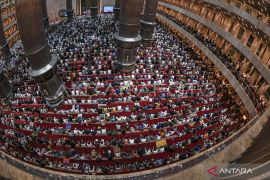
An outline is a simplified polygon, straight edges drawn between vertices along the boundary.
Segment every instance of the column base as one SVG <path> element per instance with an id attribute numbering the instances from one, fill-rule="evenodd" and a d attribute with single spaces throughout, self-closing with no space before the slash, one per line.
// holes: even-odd
<path id="1" fill-rule="evenodd" d="M 142 37 L 143 41 L 145 44 L 146 45 L 147 45 L 153 41 L 153 34 L 156 23 L 154 22 L 148 22 L 141 20 L 141 29 L 140 33 Z"/>
<path id="2" fill-rule="evenodd" d="M 73 20 L 73 10 L 66 10 L 67 12 L 67 18 L 69 22 Z"/>
<path id="3" fill-rule="evenodd" d="M 55 96 L 51 97 L 46 97 L 45 95 L 46 104 L 51 107 L 56 107 L 58 106 L 63 102 L 66 95 L 67 94 L 66 89 L 64 83 L 63 83 L 56 92 Z"/>
<path id="4" fill-rule="evenodd" d="M 153 39 L 143 39 L 142 42 L 145 47 L 150 47 L 152 45 L 153 41 Z"/>
<path id="5" fill-rule="evenodd" d="M 118 35 L 120 34 L 117 33 L 113 35 L 116 41 L 117 47 L 117 69 L 121 69 L 121 71 L 128 71 L 128 72 L 133 70 L 136 63 L 136 49 L 139 45 L 139 43 L 141 40 L 141 36 L 139 35 L 133 38 L 126 38 Z"/>
<path id="6" fill-rule="evenodd" d="M 119 21 L 120 17 L 120 8 L 114 8 L 114 19 L 117 21 Z"/>
<path id="7" fill-rule="evenodd" d="M 44 94 L 48 105 L 52 107 L 55 107 L 59 105 L 63 100 L 65 95 L 66 95 L 66 91 L 65 86 L 60 76 L 57 72 L 57 68 L 56 65 L 57 61 L 57 57 L 54 55 L 52 55 L 52 58 L 49 64 L 41 69 L 35 70 L 34 70 L 30 68 L 29 71 L 29 75 L 34 78 L 36 82 L 37 82 Z"/>
<path id="8" fill-rule="evenodd" d="M 116 65 L 115 70 L 118 72 L 128 73 L 133 71 L 135 68 L 135 64 L 137 63 L 131 64 L 122 64 L 118 62 L 116 62 Z"/>
<path id="9" fill-rule="evenodd" d="M 49 18 L 48 17 L 44 17 L 43 19 L 45 28 L 47 29 L 49 26 Z"/>
<path id="10" fill-rule="evenodd" d="M 12 97 L 12 85 L 10 83 L 2 70 L 0 70 L 0 98 L 6 99 L 10 99 L 8 98 Z"/>
<path id="11" fill-rule="evenodd" d="M 8 43 L 7 43 L 2 47 L 1 51 L 3 55 L 3 56 L 5 59 L 9 59 L 11 57 L 11 53 Z"/>
<path id="12" fill-rule="evenodd" d="M 98 13 L 99 7 L 90 7 L 91 15 L 91 16 L 95 18 L 96 17 L 98 17 L 99 11 Z"/>

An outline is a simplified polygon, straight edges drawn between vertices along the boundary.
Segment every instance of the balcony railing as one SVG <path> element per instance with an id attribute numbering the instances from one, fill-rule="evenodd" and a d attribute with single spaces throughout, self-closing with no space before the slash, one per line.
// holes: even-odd
<path id="1" fill-rule="evenodd" d="M 169 19 L 174 22 L 178 25 L 180 26 L 195 37 L 203 44 L 207 46 L 207 48 L 211 50 L 222 62 L 231 72 L 237 79 L 241 84 L 245 91 L 251 99 L 255 106 L 258 111 L 258 112 L 262 113 L 264 111 L 264 107 L 260 101 L 257 99 L 259 99 L 258 95 L 254 93 L 256 91 L 248 81 L 232 62 L 231 58 L 225 55 L 214 43 L 208 39 L 204 38 L 204 36 L 198 32 L 199 31 L 193 29 L 189 26 L 184 24 L 176 19 L 170 15 L 163 12 L 164 11 L 159 11 L 159 13 L 165 16 Z"/>

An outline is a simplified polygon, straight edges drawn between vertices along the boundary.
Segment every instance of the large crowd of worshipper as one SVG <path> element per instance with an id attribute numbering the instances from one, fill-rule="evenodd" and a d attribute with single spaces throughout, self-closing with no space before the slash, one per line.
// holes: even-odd
<path id="1" fill-rule="evenodd" d="M 176 19 L 170 15 L 163 12 L 164 11 L 159 11 L 159 13 L 165 16 L 187 31 L 188 32 L 192 34 L 207 47 L 222 61 L 233 74 L 241 84 L 244 89 L 249 96 L 259 112 L 265 111 L 264 110 L 266 105 L 267 97 L 263 96 L 259 96 L 259 94 L 257 94 L 259 86 L 251 83 L 250 82 L 245 74 L 240 71 L 240 68 L 244 61 L 239 61 L 235 63 L 232 60 L 231 56 L 227 55 L 223 52 L 223 49 L 218 47 L 213 40 L 212 41 L 209 37 L 205 37 L 199 32 L 191 26 L 180 21 Z"/>
<path id="2" fill-rule="evenodd" d="M 14 97 L 9 101 L 2 101 L 0 115 L 0 144 L 1 150 L 23 161 L 46 168 L 59 171 L 88 174 L 116 174 L 140 171 L 162 166 L 182 160 L 197 154 L 217 144 L 241 128 L 249 119 L 241 104 L 234 101 L 235 93 L 227 91 L 227 85 L 223 83 L 217 78 L 212 65 L 207 65 L 193 49 L 189 47 L 176 38 L 163 26 L 157 25 L 154 34 L 154 41 L 151 47 L 140 46 L 137 51 L 136 64 L 132 72 L 121 73 L 114 68 L 116 60 L 116 50 L 113 35 L 117 28 L 110 15 L 103 15 L 95 19 L 87 16 L 76 17 L 72 22 L 62 22 L 50 28 L 48 38 L 52 53 L 56 54 L 59 58 L 58 68 L 65 82 L 68 94 L 61 105 L 57 108 L 52 108 L 47 106 L 39 87 L 27 73 L 28 66 L 26 58 L 21 57 L 21 62 L 16 68 L 16 72 L 11 76 L 12 80 Z"/>
<path id="3" fill-rule="evenodd" d="M 6 74 L 9 71 L 13 70 L 18 65 L 19 61 L 24 55 L 23 56 L 24 52 L 23 47 L 20 40 L 18 42 L 14 44 L 12 48 L 10 49 L 11 53 L 11 56 L 7 59 L 3 56 L 1 54 L 0 59 L 0 70 L 3 70 Z"/>

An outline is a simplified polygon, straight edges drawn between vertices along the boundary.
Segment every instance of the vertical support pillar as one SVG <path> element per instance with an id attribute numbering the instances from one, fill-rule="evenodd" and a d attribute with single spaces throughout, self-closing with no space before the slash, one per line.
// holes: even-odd
<path id="1" fill-rule="evenodd" d="M 138 47 L 140 40 L 141 42 L 141 37 L 139 33 L 140 25 L 140 15 L 142 11 L 143 7 L 143 0 L 122 0 L 121 3 L 120 17 L 119 26 L 119 32 L 114 35 L 116 41 L 117 47 L 117 68 L 118 68 L 124 71 L 130 71 L 133 69 L 136 62 L 136 48 Z"/>
<path id="2" fill-rule="evenodd" d="M 46 30 L 49 26 L 49 20 L 47 10 L 47 0 L 41 0 L 42 4 L 42 14 L 45 28 Z"/>
<path id="3" fill-rule="evenodd" d="M 57 55 L 51 55 L 45 32 L 44 24 L 42 20 L 42 13 L 40 10 L 42 7 L 41 1 L 33 0 L 16 0 L 16 12 L 18 25 L 22 42 L 30 67 L 28 72 L 31 77 L 33 77 L 40 87 L 44 94 L 48 105 L 52 107 L 58 106 L 62 101 L 64 97 L 65 93 L 65 87 L 63 82 L 57 72 Z"/>
<path id="4" fill-rule="evenodd" d="M 115 21 L 119 21 L 120 17 L 120 8 L 121 0 L 115 0 L 114 13 L 114 17 Z"/>
<path id="5" fill-rule="evenodd" d="M 2 69 L 0 69 L 0 98 L 9 99 L 7 98 L 11 97 L 12 91 L 12 87 L 10 83 L 4 73 Z"/>
<path id="6" fill-rule="evenodd" d="M 73 13 L 72 0 L 66 0 L 66 6 L 67 14 L 67 18 L 69 22 L 72 21 L 73 17 Z"/>
<path id="7" fill-rule="evenodd" d="M 96 17 L 98 17 L 99 11 L 99 7 L 100 1 L 98 0 L 91 0 L 90 6 L 91 16 L 95 18 Z"/>
<path id="8" fill-rule="evenodd" d="M 91 0 L 83 0 L 85 1 L 86 9 L 84 10 L 90 10 L 91 4 Z"/>
<path id="9" fill-rule="evenodd" d="M 4 30 L 2 20 L 2 16 L 0 11 L 0 43 L 1 51 L 3 55 L 4 58 L 7 59 L 11 56 L 11 52 L 7 41 L 6 39 Z"/>
<path id="10" fill-rule="evenodd" d="M 145 7 L 143 17 L 141 21 L 141 29 L 140 33 L 142 37 L 143 41 L 146 45 L 148 45 L 152 42 L 152 38 L 154 30 L 155 24 L 156 26 L 155 19 L 155 18 L 157 10 L 158 4 L 158 0 L 146 0 L 145 5 Z"/>
<path id="11" fill-rule="evenodd" d="M 143 8 L 141 14 L 141 19 L 142 19 L 144 14 L 145 8 L 145 6 L 146 0 L 144 0 L 143 4 Z"/>
<path id="12" fill-rule="evenodd" d="M 4 73 L 2 67 L 0 67 L 0 98 L 4 98 L 7 99 L 11 96 L 12 92 L 12 87 Z M 5 36 L 4 28 L 3 27 L 1 11 L 0 11 L 0 45 L 2 54 L 4 58 L 7 62 L 11 55 L 11 52 Z M 1 6 L 0 5 L 0 10 L 1 10 Z M 7 63 L 6 61 L 5 63 Z"/>
<path id="13" fill-rule="evenodd" d="M 79 16 L 81 15 L 81 8 L 82 4 L 81 6 L 81 0 L 76 0 L 76 13 L 75 14 Z"/>

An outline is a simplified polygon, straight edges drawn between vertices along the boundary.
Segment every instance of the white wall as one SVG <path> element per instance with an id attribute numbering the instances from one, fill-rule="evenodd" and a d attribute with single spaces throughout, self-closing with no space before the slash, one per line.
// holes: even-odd
<path id="1" fill-rule="evenodd" d="M 64 9 L 66 9 L 66 0 L 47 0 L 47 8 L 49 20 L 51 22 L 55 21 L 60 20 L 59 16 L 58 15 L 59 10 Z M 73 9 L 76 15 L 79 15 L 81 10 L 81 0 L 73 0 Z M 101 12 L 103 10 L 103 6 L 114 6 L 115 2 L 115 0 L 100 0 L 100 8 Z"/>
<path id="2" fill-rule="evenodd" d="M 47 11 L 49 19 L 50 22 L 58 20 L 59 18 L 58 14 L 59 10 L 64 9 L 66 9 L 66 0 L 47 0 Z"/>
<path id="3" fill-rule="evenodd" d="M 51 22 L 55 21 L 60 19 L 58 15 L 59 10 L 64 9 L 66 9 L 66 0 L 47 0 L 47 10 L 50 23 Z M 76 15 L 77 14 L 78 16 L 80 9 L 76 7 L 81 5 L 80 4 L 78 0 L 73 0 L 72 5 L 73 3 L 73 9 Z"/>
<path id="4" fill-rule="evenodd" d="M 101 6 L 101 7 L 106 6 L 114 6 L 115 2 L 115 0 L 100 0 Z"/>
<path id="5" fill-rule="evenodd" d="M 115 4 L 115 0 L 100 0 L 100 12 L 104 11 L 103 10 L 103 6 L 114 6 Z"/>

